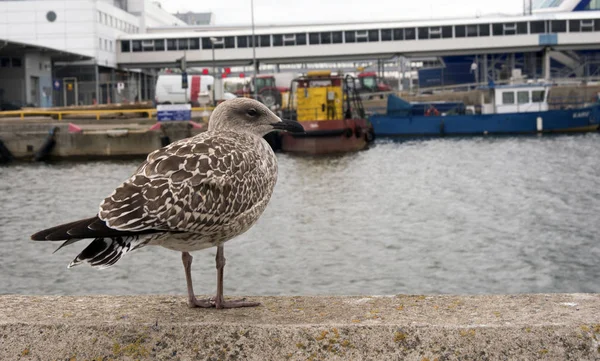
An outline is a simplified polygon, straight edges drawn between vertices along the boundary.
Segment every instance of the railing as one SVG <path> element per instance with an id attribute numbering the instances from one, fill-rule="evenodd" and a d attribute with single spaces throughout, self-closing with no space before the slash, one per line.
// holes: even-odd
<path id="1" fill-rule="evenodd" d="M 100 120 L 101 115 L 120 113 L 145 113 L 148 119 L 152 119 L 156 115 L 157 109 L 155 108 L 147 108 L 143 109 L 113 109 L 91 110 L 22 110 L 0 111 L 0 118 L 8 116 L 17 116 L 23 119 L 27 116 L 57 116 L 59 121 L 63 119 L 63 115 L 84 115 L 88 116 L 92 115 L 96 115 L 96 120 Z M 214 109 L 211 105 L 206 107 L 193 107 L 191 111 L 206 111 L 210 112 Z"/>

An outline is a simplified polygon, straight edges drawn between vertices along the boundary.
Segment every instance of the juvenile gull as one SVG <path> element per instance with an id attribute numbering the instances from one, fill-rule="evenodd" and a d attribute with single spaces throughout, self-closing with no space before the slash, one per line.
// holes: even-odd
<path id="1" fill-rule="evenodd" d="M 223 244 L 248 230 L 258 219 L 268 204 L 277 179 L 277 161 L 275 155 L 263 136 L 274 130 L 304 132 L 302 126 L 294 121 L 283 121 L 261 103 L 247 98 L 236 98 L 222 103 L 215 108 L 210 118 L 207 131 L 193 137 L 174 142 L 149 154 L 130 178 L 114 190 L 112 194 L 102 201 L 96 216 L 46 229 L 31 236 L 36 241 L 64 241 L 57 250 L 82 239 L 93 238 L 92 242 L 69 264 L 69 268 L 85 262 L 100 269 L 112 266 L 127 253 L 148 245 L 157 245 L 181 252 L 187 284 L 189 306 L 225 308 L 257 306 L 255 302 L 223 300 L 223 270 L 225 263 Z M 213 299 L 199 300 L 194 295 L 191 276 L 192 251 L 217 246 L 216 262 L 217 272 L 217 293 Z"/>

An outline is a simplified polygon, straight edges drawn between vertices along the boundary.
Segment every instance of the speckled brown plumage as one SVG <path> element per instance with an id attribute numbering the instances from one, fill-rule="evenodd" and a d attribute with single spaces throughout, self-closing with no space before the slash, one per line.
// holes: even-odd
<path id="1" fill-rule="evenodd" d="M 190 138 L 184 139 L 152 152 L 130 177 L 101 202 L 98 214 L 94 217 L 49 228 L 33 235 L 32 240 L 65 240 L 60 248 L 86 238 L 95 238 L 71 263 L 70 267 L 86 262 L 94 267 L 103 268 L 112 266 L 126 253 L 147 245 L 156 245 L 182 252 L 191 306 L 209 307 L 214 304 L 196 300 L 192 292 L 190 270 L 192 257 L 188 253 L 216 245 L 221 299 L 218 291 L 216 305 L 224 305 L 222 298 L 222 270 L 224 266 L 223 243 L 247 231 L 259 218 L 267 206 L 277 179 L 277 161 L 275 155 L 263 136 L 273 130 L 303 131 L 298 122 L 282 121 L 260 102 L 244 98 L 238 98 L 221 103 L 212 113 L 207 131 Z M 248 305 L 240 302 L 236 307 Z"/>

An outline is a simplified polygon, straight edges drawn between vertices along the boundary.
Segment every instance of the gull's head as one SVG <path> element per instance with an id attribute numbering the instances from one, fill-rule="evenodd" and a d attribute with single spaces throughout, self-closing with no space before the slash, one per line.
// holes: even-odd
<path id="1" fill-rule="evenodd" d="M 304 130 L 301 124 L 295 121 L 282 120 L 267 107 L 258 101 L 248 98 L 244 98 L 240 97 L 222 102 L 214 109 L 210 117 L 208 127 L 208 131 L 225 131 L 244 132 L 253 134 L 257 136 L 262 137 L 272 131 L 288 131 L 301 134 Z"/>

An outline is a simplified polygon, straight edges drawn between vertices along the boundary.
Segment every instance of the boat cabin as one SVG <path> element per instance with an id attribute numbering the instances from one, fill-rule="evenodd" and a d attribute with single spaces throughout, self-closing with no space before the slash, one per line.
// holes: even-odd
<path id="1" fill-rule="evenodd" d="M 491 91 L 493 92 L 492 103 L 483 105 L 483 113 L 488 114 L 497 113 L 495 114 L 510 113 L 537 112 L 548 110 L 548 96 L 550 85 L 544 84 L 517 84 L 515 85 L 509 85 L 495 86 Z"/>
<path id="2" fill-rule="evenodd" d="M 295 119 L 299 121 L 322 121 L 339 119 L 364 118 L 364 109 L 359 96 L 354 86 L 355 81 L 352 76 L 338 73 L 334 73 L 328 70 L 321 71 L 310 71 L 305 75 L 296 78 L 292 81 L 290 98 L 292 102 L 288 103 L 288 113 L 295 111 L 296 115 Z"/>

